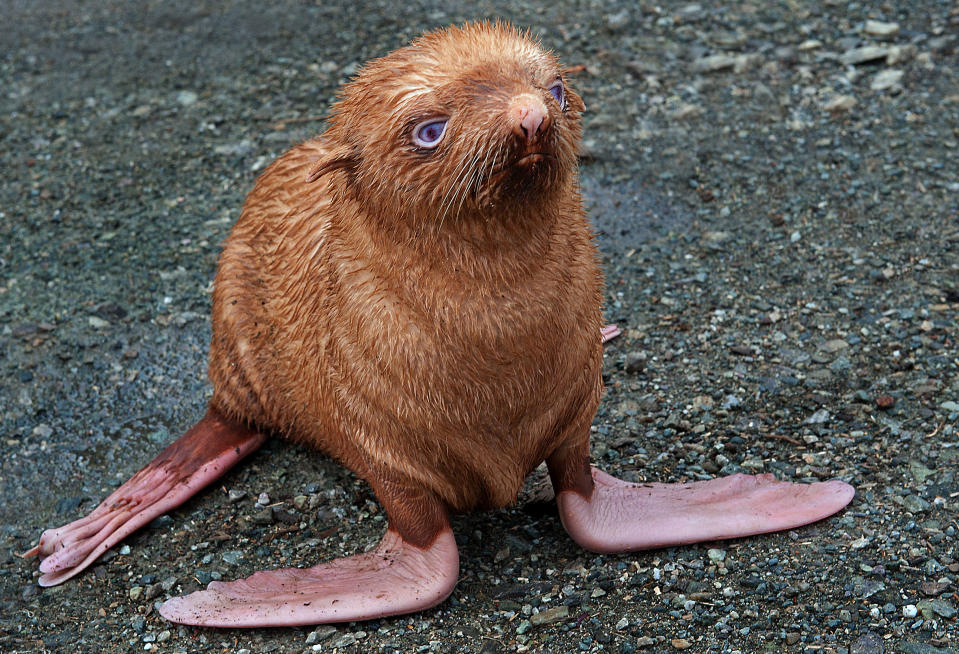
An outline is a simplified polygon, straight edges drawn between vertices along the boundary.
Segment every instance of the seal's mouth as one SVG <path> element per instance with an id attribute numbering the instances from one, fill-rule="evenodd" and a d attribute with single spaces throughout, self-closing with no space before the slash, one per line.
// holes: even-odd
<path id="1" fill-rule="evenodd" d="M 542 162 L 553 157 L 553 155 L 543 152 L 531 152 L 522 156 L 514 162 L 513 166 L 528 167 Z"/>

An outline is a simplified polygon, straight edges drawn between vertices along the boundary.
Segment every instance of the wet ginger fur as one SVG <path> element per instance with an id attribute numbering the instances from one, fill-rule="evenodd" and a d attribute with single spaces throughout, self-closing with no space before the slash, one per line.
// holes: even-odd
<path id="1" fill-rule="evenodd" d="M 382 467 L 421 486 L 453 511 L 505 506 L 513 501 L 526 475 L 556 449 L 573 415 L 594 412 L 600 393 L 601 274 L 577 187 L 576 156 L 582 101 L 567 85 L 565 111 L 545 89 L 563 76 L 557 59 L 500 25 L 436 32 L 366 67 L 344 89 L 323 138 L 301 144 L 277 160 L 260 178 L 223 252 L 215 284 L 210 374 L 215 390 L 211 405 L 229 415 L 318 448 L 377 485 L 370 469 Z M 549 109 L 550 130 L 536 147 L 549 155 L 531 171 L 511 167 L 528 145 L 511 133 L 505 113 L 510 96 L 533 90 Z M 436 150 L 423 151 L 408 140 L 412 127 L 433 116 L 448 117 L 446 132 Z"/>
<path id="2" fill-rule="evenodd" d="M 84 518 L 45 532 L 30 555 L 40 555 L 41 585 L 56 585 L 79 573 L 122 538 L 195 494 L 274 434 L 314 447 L 343 463 L 370 484 L 390 520 L 387 533 L 372 551 L 300 568 L 269 570 L 164 602 L 159 613 L 173 622 L 218 627 L 299 625 L 365 619 L 422 610 L 442 602 L 455 587 L 459 558 L 448 514 L 509 505 L 531 469 L 546 460 L 563 526 L 577 543 L 596 552 L 627 551 L 749 535 L 795 527 L 829 516 L 851 501 L 853 488 L 839 481 L 800 484 L 776 481 L 771 475 L 739 475 L 699 482 L 628 484 L 589 465 L 589 429 L 602 392 L 602 342 L 617 332 L 601 323 L 602 278 L 578 187 L 576 160 L 583 107 L 554 56 L 508 25 L 480 23 L 433 32 L 366 66 L 345 86 L 324 134 L 285 153 L 260 176 L 221 254 L 214 290 L 209 375 L 215 388 L 207 415 Z"/>

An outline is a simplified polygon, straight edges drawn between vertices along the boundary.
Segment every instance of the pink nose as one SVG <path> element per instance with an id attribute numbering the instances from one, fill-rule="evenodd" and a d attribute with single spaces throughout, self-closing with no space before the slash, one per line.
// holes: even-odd
<path id="1" fill-rule="evenodd" d="M 548 110 L 540 99 L 528 94 L 523 94 L 515 98 L 511 104 L 509 113 L 512 124 L 512 131 L 519 137 L 530 143 L 546 132 L 549 126 L 549 117 Z"/>

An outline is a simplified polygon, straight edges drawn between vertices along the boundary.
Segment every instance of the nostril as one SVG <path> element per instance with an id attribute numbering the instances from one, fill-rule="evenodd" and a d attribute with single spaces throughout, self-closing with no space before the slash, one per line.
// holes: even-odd
<path id="1" fill-rule="evenodd" d="M 521 127 L 527 141 L 532 140 L 538 133 L 545 117 L 540 113 L 534 110 L 528 109 L 521 121 Z"/>
<path id="2" fill-rule="evenodd" d="M 508 107 L 507 116 L 510 124 L 510 128 L 517 138 L 522 139 L 525 143 L 530 144 L 542 137 L 549 125 L 549 112 L 542 99 L 536 95 L 529 93 L 520 93 L 512 98 Z"/>
<path id="3" fill-rule="evenodd" d="M 546 109 L 541 102 L 527 102 L 517 103 L 513 108 L 514 132 L 528 143 L 533 141 L 545 131 L 549 124 L 549 117 Z"/>

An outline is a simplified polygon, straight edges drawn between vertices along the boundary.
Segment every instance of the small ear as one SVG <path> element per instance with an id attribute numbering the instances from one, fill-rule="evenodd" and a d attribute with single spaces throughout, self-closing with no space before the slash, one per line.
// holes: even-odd
<path id="1" fill-rule="evenodd" d="M 359 158 L 356 152 L 348 146 L 341 146 L 332 149 L 324 155 L 312 166 L 307 175 L 305 181 L 308 183 L 315 181 L 325 174 L 338 170 L 345 170 L 352 176 L 359 162 Z"/>
<path id="2" fill-rule="evenodd" d="M 574 91 L 567 88 L 566 98 L 569 110 L 570 109 L 577 112 L 584 112 L 586 109 L 584 102 L 580 96 Z"/>

